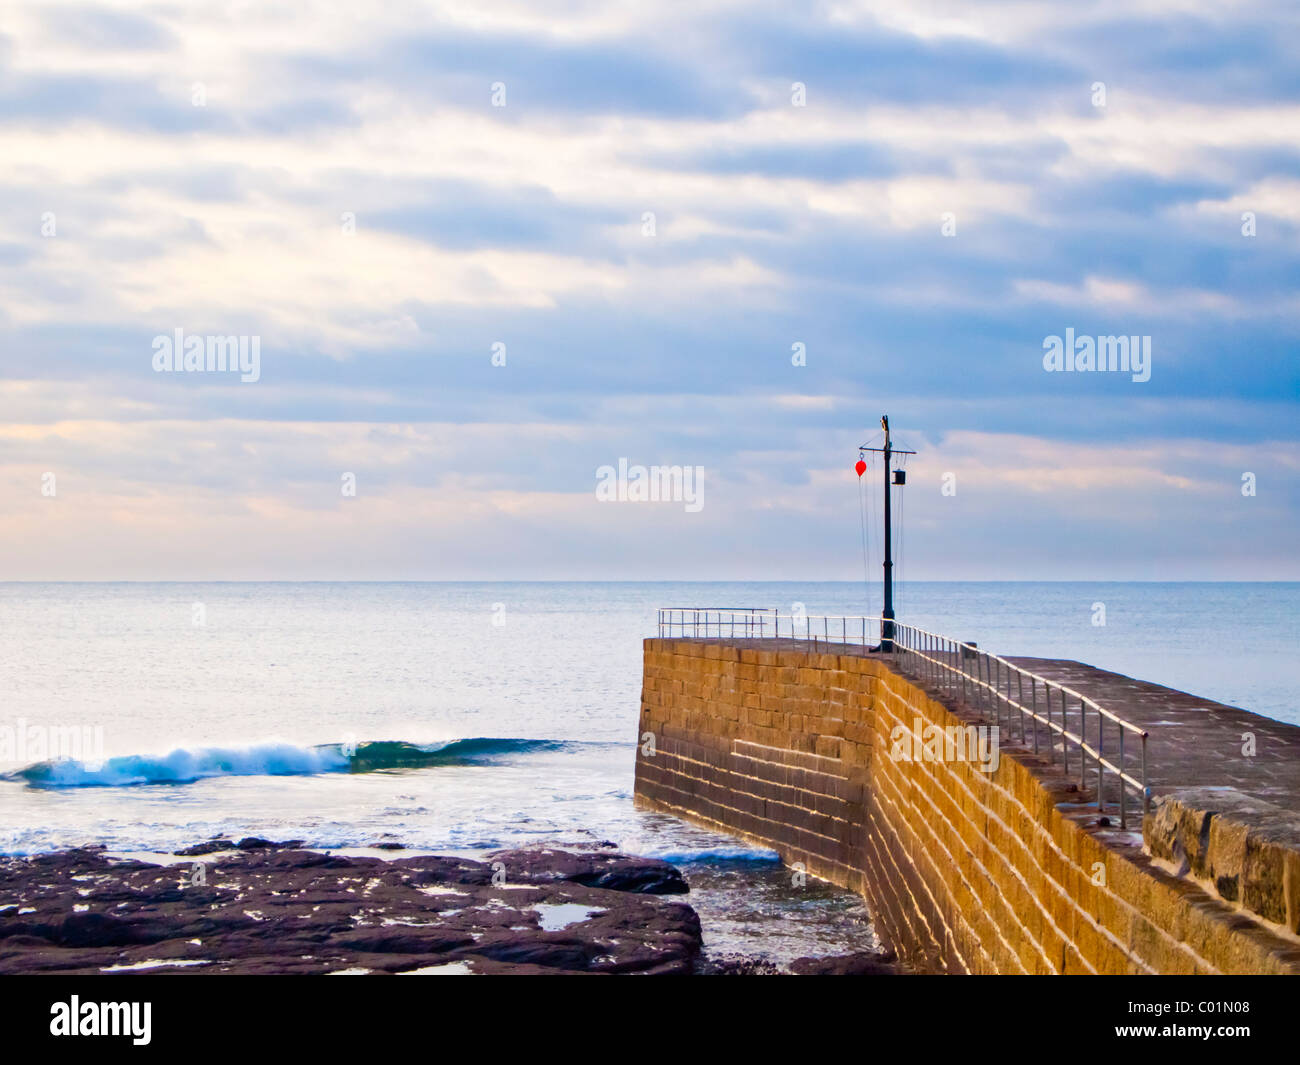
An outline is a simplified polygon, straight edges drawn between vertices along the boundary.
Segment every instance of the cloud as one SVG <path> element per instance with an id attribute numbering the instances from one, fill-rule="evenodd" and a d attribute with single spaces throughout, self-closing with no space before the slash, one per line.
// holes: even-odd
<path id="1" fill-rule="evenodd" d="M 1288 530 L 1295 530 L 1300 279 L 1295 14 L 1285 5 L 1112 0 L 1070 5 L 856 0 L 792 10 L 773 4 L 420 3 L 403 1 L 366 14 L 319 2 L 286 9 L 16 3 L 0 40 L 0 200 L 0 403 L 5 411 L 0 478 L 10 505 L 0 533 L 10 576 L 360 575 L 616 576 L 844 574 L 842 539 L 858 536 L 853 482 L 840 480 L 882 409 L 921 444 L 913 558 L 948 576 L 1150 573 L 1297 575 Z M 702 464 L 710 471 L 707 509 L 695 517 L 595 505 L 591 471 L 616 460 Z M 260 382 L 152 372 L 151 339 L 174 330 L 261 338 Z M 1064 332 L 1153 336 L 1152 380 L 1043 373 L 1042 339 Z M 970 487 L 947 512 L 936 507 L 932 461 Z M 1247 463 L 1264 469 L 1253 510 L 1232 494 Z M 362 475 L 365 500 L 351 511 L 336 494 L 341 471 Z M 1230 532 L 1253 549 L 1226 561 L 1214 549 Z M 32 488 L 53 469 L 66 489 L 50 502 Z M 204 555 L 211 528 L 233 545 Z"/>

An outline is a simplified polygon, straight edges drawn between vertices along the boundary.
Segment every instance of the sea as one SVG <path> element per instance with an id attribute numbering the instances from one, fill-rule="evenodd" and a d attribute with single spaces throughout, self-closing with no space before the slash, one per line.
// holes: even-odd
<path id="1" fill-rule="evenodd" d="M 875 946 L 869 915 L 859 897 L 786 870 L 771 851 L 633 806 L 633 787 L 643 638 L 655 635 L 658 607 L 775 607 L 786 613 L 853 615 L 879 612 L 878 590 L 859 583 L 736 582 L 266 583 L 14 583 L 0 583 L 0 854 L 27 855 L 96 843 L 121 853 L 163 854 L 216 836 L 303 840 L 306 846 L 365 853 L 379 845 L 474 857 L 530 843 L 616 844 L 628 852 L 665 858 L 684 869 L 713 961 L 742 957 L 779 967 L 797 957 L 842 954 Z M 897 589 L 898 618 L 1006 654 L 1072 658 L 1300 725 L 1300 583 L 908 582 Z"/>

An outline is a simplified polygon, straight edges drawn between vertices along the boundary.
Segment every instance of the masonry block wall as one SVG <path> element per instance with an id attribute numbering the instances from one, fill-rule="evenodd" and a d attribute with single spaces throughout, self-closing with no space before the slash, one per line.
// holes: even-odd
<path id="1" fill-rule="evenodd" d="M 890 757 L 895 726 L 914 732 L 918 721 L 943 728 L 973 723 L 862 650 L 837 655 L 772 641 L 647 639 L 639 735 L 654 737 L 638 746 L 636 790 L 639 803 L 773 847 L 787 864 L 801 863 L 810 874 L 864 894 L 878 933 L 903 959 L 918 969 L 960 973 L 1300 973 L 1300 941 L 1156 863 L 1143 852 L 1140 835 L 1102 828 L 1065 775 L 1025 751 L 1003 746 L 999 766 L 991 773 L 968 761 L 907 761 Z"/>

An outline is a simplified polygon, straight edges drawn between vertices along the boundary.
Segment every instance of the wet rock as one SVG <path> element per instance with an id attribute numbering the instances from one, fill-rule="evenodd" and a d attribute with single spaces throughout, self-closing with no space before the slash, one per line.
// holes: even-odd
<path id="1" fill-rule="evenodd" d="M 703 975 L 896 975 L 904 971 L 896 964 L 895 954 L 887 952 L 858 952 L 846 955 L 826 957 L 800 957 L 784 967 L 768 959 L 736 954 L 712 955 L 701 959 L 696 971 Z"/>
<path id="2" fill-rule="evenodd" d="M 790 973 L 797 975 L 895 975 L 900 972 L 893 952 L 859 952 L 845 955 L 819 958 L 805 957 L 794 960 L 790 965 Z"/>
<path id="3" fill-rule="evenodd" d="M 489 856 L 489 861 L 502 861 L 506 866 L 506 875 L 512 879 L 543 883 L 548 881 L 561 880 L 610 890 L 660 895 L 688 893 L 689 888 L 680 871 L 669 863 L 650 858 L 644 858 L 608 851 L 603 841 L 597 850 L 562 850 L 546 847 L 527 848 L 506 852 L 497 852 Z"/>
<path id="4" fill-rule="evenodd" d="M 0 912 L 0 974 L 45 972 L 326 973 L 347 970 L 392 973 L 443 967 L 450 973 L 691 973 L 700 950 L 700 921 L 689 905 L 656 897 L 653 890 L 675 884 L 667 864 L 609 852 L 575 853 L 551 849 L 498 852 L 487 862 L 431 856 L 384 859 L 303 851 L 251 837 L 233 851 L 209 851 L 211 861 L 163 866 L 81 850 L 29 858 L 0 858 L 0 897 L 17 905 Z M 194 880 L 195 864 L 202 865 L 202 879 Z"/>
<path id="5" fill-rule="evenodd" d="M 177 856 L 200 856 L 217 852 L 236 849 L 236 845 L 232 840 L 217 838 L 172 852 Z"/>
<path id="6" fill-rule="evenodd" d="M 439 955 L 474 944 L 473 936 L 465 933 L 448 933 L 431 929 L 428 933 L 420 934 L 411 929 L 399 932 L 395 927 L 346 937 L 339 940 L 340 945 L 356 951 L 384 954 Z"/>
<path id="7" fill-rule="evenodd" d="M 786 975 L 784 970 L 770 960 L 733 954 L 712 955 L 701 961 L 698 971 L 703 975 Z"/>
<path id="8" fill-rule="evenodd" d="M 246 837 L 239 840 L 235 845 L 238 850 L 285 849 L 294 849 L 302 846 L 303 840 L 292 840 L 279 842 L 263 839 L 259 837 Z"/>

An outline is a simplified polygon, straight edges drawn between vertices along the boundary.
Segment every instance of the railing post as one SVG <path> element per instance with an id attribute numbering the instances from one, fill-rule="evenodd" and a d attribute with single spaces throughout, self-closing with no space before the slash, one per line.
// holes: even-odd
<path id="1" fill-rule="evenodd" d="M 1032 717 L 1034 736 L 1034 751 L 1036 755 L 1039 753 L 1039 726 L 1037 710 L 1036 678 L 1031 677 L 1031 689 Z"/>
<path id="2" fill-rule="evenodd" d="M 1120 826 L 1121 830 L 1127 830 L 1126 803 L 1126 795 L 1127 787 L 1124 776 L 1126 770 L 1125 763 L 1125 728 L 1121 727 L 1119 731 L 1119 769 L 1120 773 L 1119 786 Z"/>
<path id="3" fill-rule="evenodd" d="M 1012 712 L 1011 683 L 1011 666 L 1007 663 L 1000 662 L 999 667 L 1005 678 L 1005 692 L 1003 696 L 1007 711 L 1008 731 L 1014 741 L 1014 716 Z"/>
<path id="4" fill-rule="evenodd" d="M 1001 679 L 999 688 L 1006 709 L 1007 727 L 1010 738 L 1014 741 L 1014 723 L 1015 719 L 1012 708 L 1011 687 L 1011 667 L 1007 663 L 999 661 L 999 667 Z"/>
<path id="5" fill-rule="evenodd" d="M 1026 742 L 1025 723 L 1025 715 L 1023 695 L 1023 672 L 1015 666 L 1016 692 L 1015 701 L 1018 709 L 1017 714 L 1020 726 L 1020 738 L 1022 745 Z M 1010 695 L 1010 674 L 1009 676 L 1008 691 Z"/>
<path id="6" fill-rule="evenodd" d="M 992 658 L 985 654 L 984 661 L 984 683 L 988 685 L 984 690 L 984 696 L 993 708 L 993 716 L 997 721 L 997 727 L 1002 728 L 1002 707 L 997 704 L 997 690 L 993 682 L 993 672 L 995 665 Z"/>
<path id="7" fill-rule="evenodd" d="M 986 679 L 989 674 L 990 666 L 986 656 L 982 652 L 977 660 L 977 671 L 980 675 L 979 693 L 983 712 L 987 717 L 990 709 L 989 692 Z"/>
<path id="8" fill-rule="evenodd" d="M 1147 734 L 1144 732 L 1141 737 L 1142 773 L 1143 805 L 1143 815 L 1149 814 L 1150 802 L 1150 788 L 1148 783 L 1147 766 Z"/>
<path id="9" fill-rule="evenodd" d="M 1097 761 L 1098 781 L 1098 812 L 1100 817 L 1104 812 L 1103 802 L 1104 782 L 1104 734 L 1105 722 L 1103 716 L 1098 711 L 1098 757 Z"/>
<path id="10" fill-rule="evenodd" d="M 985 681 L 988 685 L 987 692 L 993 706 L 993 715 L 997 720 L 997 726 L 1001 731 L 1002 723 L 1002 705 L 997 700 L 997 684 L 995 678 L 997 671 L 997 664 L 992 657 L 984 658 Z"/>
<path id="11" fill-rule="evenodd" d="M 1082 792 L 1086 787 L 1086 706 L 1081 695 L 1080 700 L 1080 770 L 1079 787 Z"/>
<path id="12" fill-rule="evenodd" d="M 1012 713 L 1010 695 L 1010 673 L 1008 665 L 999 659 L 997 664 L 998 668 L 998 695 L 1004 709 L 1006 718 L 1006 727 L 1009 737 L 1014 741 L 1013 726 L 1014 719 Z"/>
<path id="13" fill-rule="evenodd" d="M 1044 680 L 1044 698 L 1048 725 L 1047 739 L 1049 755 L 1049 762 L 1054 764 L 1055 760 L 1055 753 L 1054 730 L 1052 726 L 1051 707 L 1051 689 L 1046 680 Z"/>
<path id="14" fill-rule="evenodd" d="M 1012 666 L 1008 663 L 1001 663 L 1004 676 L 1004 693 L 1003 697 L 1007 708 L 1008 716 L 1008 729 L 1014 742 L 1014 726 L 1015 716 L 1012 705 L 1014 701 L 1011 694 Z"/>
<path id="15" fill-rule="evenodd" d="M 1068 777 L 1069 770 L 1068 755 L 1068 710 L 1065 691 L 1062 687 L 1061 692 L 1062 726 L 1062 734 L 1063 768 Z"/>
<path id="16" fill-rule="evenodd" d="M 1025 740 L 1025 719 L 1024 708 L 1023 679 L 1024 675 L 1022 671 L 1018 669 L 1016 673 L 1017 687 L 1017 702 L 1020 708 L 1019 714 L 1021 727 L 1021 740 L 1023 744 Z"/>

